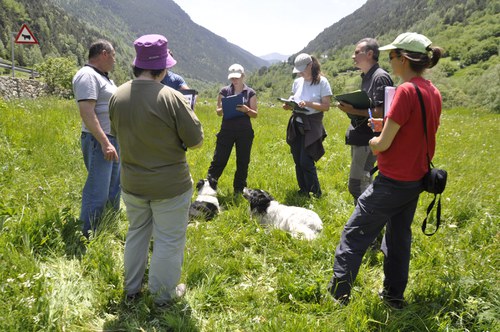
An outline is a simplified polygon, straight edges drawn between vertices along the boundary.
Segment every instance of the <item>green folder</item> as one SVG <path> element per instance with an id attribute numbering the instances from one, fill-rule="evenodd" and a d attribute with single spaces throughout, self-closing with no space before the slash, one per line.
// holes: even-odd
<path id="1" fill-rule="evenodd" d="M 358 90 L 353 92 L 339 95 L 336 95 L 335 98 L 338 101 L 342 103 L 346 103 L 352 105 L 354 108 L 359 109 L 367 109 L 371 107 L 371 101 L 366 92 L 362 90 Z"/>

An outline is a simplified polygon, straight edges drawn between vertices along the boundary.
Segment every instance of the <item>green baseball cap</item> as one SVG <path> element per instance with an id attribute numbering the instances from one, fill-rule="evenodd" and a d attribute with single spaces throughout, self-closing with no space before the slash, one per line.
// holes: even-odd
<path id="1" fill-rule="evenodd" d="M 411 32 L 407 32 L 401 34 L 390 44 L 380 47 L 379 50 L 381 51 L 385 50 L 400 49 L 408 51 L 421 53 L 425 54 L 428 52 L 428 48 L 432 43 L 428 38 L 423 35 L 417 33 Z"/>

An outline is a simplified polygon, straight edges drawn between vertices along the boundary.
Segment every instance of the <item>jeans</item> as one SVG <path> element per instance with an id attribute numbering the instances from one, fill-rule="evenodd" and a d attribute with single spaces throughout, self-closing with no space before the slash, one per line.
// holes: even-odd
<path id="1" fill-rule="evenodd" d="M 222 130 L 217 134 L 216 146 L 212 162 L 208 170 L 208 178 L 212 178 L 218 180 L 226 166 L 234 144 L 236 148 L 236 170 L 233 182 L 233 188 L 235 192 L 242 191 L 247 185 L 248 168 L 250 161 L 251 150 L 254 137 L 254 133 L 253 129 L 240 131 Z"/>
<path id="2" fill-rule="evenodd" d="M 388 298 L 402 299 L 408 279 L 411 243 L 412 236 L 411 227 L 419 196 L 423 190 L 422 181 L 408 182 L 403 182 L 390 179 L 380 174 L 359 198 L 354 211 L 343 230 L 340 241 L 335 253 L 334 273 L 328 286 L 329 290 L 335 298 L 340 299 L 350 296 L 351 288 L 357 275 L 364 255 L 368 247 L 377 236 L 385 225 L 386 229 L 382 244 L 382 250 L 384 254 L 384 291 Z"/>
<path id="3" fill-rule="evenodd" d="M 372 177 L 370 174 L 371 169 L 373 168 L 377 158 L 372 152 L 369 146 L 359 146 L 351 145 L 351 163 L 348 186 L 349 191 L 354 198 L 355 205 L 360 196 L 372 182 Z"/>
<path id="4" fill-rule="evenodd" d="M 305 149 L 304 139 L 304 135 L 297 135 L 296 139 L 290 144 L 291 148 L 291 152 L 295 163 L 295 170 L 300 192 L 303 193 L 308 193 L 312 192 L 316 197 L 320 197 L 322 193 L 320 186 L 316 168 L 313 158 L 308 155 Z"/>
<path id="5" fill-rule="evenodd" d="M 191 202 L 192 188 L 186 192 L 173 198 L 160 200 L 146 200 L 124 192 L 123 197 L 129 221 L 129 227 L 126 238 L 124 257 L 125 279 L 125 290 L 129 296 L 140 292 L 148 260 L 148 256 L 151 237 L 154 239 L 148 279 L 149 291 L 155 295 L 155 303 L 162 304 L 175 297 L 175 289 L 180 279 L 185 245 L 188 220 L 188 210 Z"/>
<path id="6" fill-rule="evenodd" d="M 119 161 L 108 161 L 104 159 L 100 143 L 90 133 L 82 132 L 81 137 L 81 147 L 84 161 L 88 174 L 82 193 L 82 199 L 80 219 L 83 223 L 83 234 L 87 236 L 90 229 L 94 230 L 98 227 L 99 220 L 107 204 L 110 203 L 114 210 L 118 211 L 120 204 L 120 165 Z M 108 136 L 109 140 L 119 154 L 119 150 L 116 138 Z"/>

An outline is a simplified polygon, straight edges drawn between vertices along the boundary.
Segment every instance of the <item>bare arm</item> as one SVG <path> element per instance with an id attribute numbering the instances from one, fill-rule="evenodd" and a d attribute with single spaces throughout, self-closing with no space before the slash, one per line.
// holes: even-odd
<path id="1" fill-rule="evenodd" d="M 218 96 L 217 103 L 217 107 L 216 112 L 218 116 L 222 116 L 223 115 L 222 104 L 222 100 L 221 102 L 222 98 L 220 94 Z"/>
<path id="2" fill-rule="evenodd" d="M 388 149 L 391 145 L 396 135 L 400 128 L 400 125 L 395 122 L 389 118 L 388 118 L 383 128 L 380 136 L 374 137 L 369 141 L 369 145 L 371 149 L 374 154 L 378 154 L 378 152 L 382 152 Z"/>
<path id="3" fill-rule="evenodd" d="M 336 106 L 342 111 L 349 114 L 361 116 L 365 117 L 369 117 L 368 110 L 369 109 L 358 109 L 354 108 L 351 104 L 345 103 L 337 103 Z M 382 118 L 383 116 L 383 104 L 382 106 L 378 106 L 372 109 L 372 116 L 375 118 Z"/>
<path id="4" fill-rule="evenodd" d="M 308 101 L 301 101 L 298 103 L 300 107 L 304 108 L 305 107 L 313 108 L 313 109 L 324 112 L 328 111 L 330 107 L 330 102 L 331 96 L 323 96 L 321 99 L 321 103 Z"/>
<path id="5" fill-rule="evenodd" d="M 237 110 L 246 114 L 251 118 L 256 118 L 258 114 L 257 107 L 257 99 L 255 95 L 251 97 L 249 102 L 250 104 L 250 106 L 244 105 L 239 105 L 237 106 Z"/>
<path id="6" fill-rule="evenodd" d="M 117 152 L 115 148 L 108 139 L 106 135 L 102 129 L 99 123 L 96 115 L 94 109 L 95 109 L 96 101 L 94 100 L 84 100 L 78 102 L 79 111 L 83 122 L 100 144 L 105 159 L 109 161 L 113 160 L 118 161 L 118 156 Z"/>

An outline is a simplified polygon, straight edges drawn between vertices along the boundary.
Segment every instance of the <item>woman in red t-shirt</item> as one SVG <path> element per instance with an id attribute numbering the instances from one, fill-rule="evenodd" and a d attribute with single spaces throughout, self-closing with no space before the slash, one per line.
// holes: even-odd
<path id="1" fill-rule="evenodd" d="M 329 291 L 335 299 L 345 304 L 349 301 L 350 291 L 359 269 L 362 258 L 368 247 L 386 224 L 386 230 L 381 248 L 385 256 L 384 263 L 384 278 L 383 288 L 379 295 L 387 304 L 395 308 L 402 308 L 404 301 L 403 295 L 408 279 L 411 242 L 411 227 L 419 196 L 423 190 L 422 179 L 427 170 L 428 164 L 426 153 L 428 149 L 431 160 L 435 150 L 435 137 L 439 123 L 442 102 L 440 93 L 432 83 L 422 77 L 423 71 L 436 65 L 443 52 L 441 48 L 431 46 L 431 41 L 425 36 L 415 33 L 403 33 L 396 38 L 393 43 L 382 47 L 378 50 L 389 50 L 389 60 L 394 74 L 404 81 L 397 89 L 380 136 L 370 139 L 369 146 L 377 156 L 379 175 L 360 197 L 355 210 L 343 230 L 340 242 L 336 250 L 333 276 L 328 286 Z M 420 104 L 414 84 L 418 86 L 422 94 L 426 112 L 427 123 L 428 147 L 425 139 Z"/>

